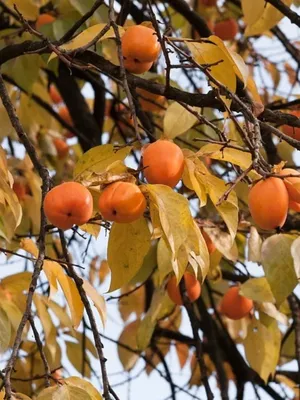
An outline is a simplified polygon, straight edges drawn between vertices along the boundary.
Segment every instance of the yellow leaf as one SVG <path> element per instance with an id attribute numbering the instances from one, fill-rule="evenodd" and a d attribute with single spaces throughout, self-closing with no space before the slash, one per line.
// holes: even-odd
<path id="1" fill-rule="evenodd" d="M 266 278 L 264 277 L 260 277 L 262 278 L 256 278 L 250 279 L 241 285 L 240 289 L 240 293 L 248 298 L 260 303 L 267 302 L 275 303 L 275 299 L 272 292 L 269 284 Z"/>
<path id="2" fill-rule="evenodd" d="M 247 82 L 247 88 L 251 95 L 252 96 L 252 100 L 258 102 L 258 103 L 262 103 L 261 97 L 258 91 L 258 90 L 257 86 L 254 80 L 251 76 L 249 76 Z"/>
<path id="3" fill-rule="evenodd" d="M 248 261 L 256 262 L 260 262 L 261 260 L 261 252 L 262 240 L 257 230 L 254 226 L 251 226 L 250 231 L 250 235 L 248 241 Z"/>
<path id="4" fill-rule="evenodd" d="M 68 305 L 70 309 L 73 325 L 75 329 L 79 326 L 83 316 L 84 306 L 80 297 L 78 290 L 74 281 L 69 277 L 62 272 L 57 278 L 66 298 Z"/>
<path id="5" fill-rule="evenodd" d="M 222 161 L 226 161 L 239 166 L 244 169 L 247 169 L 251 165 L 252 159 L 250 153 L 245 152 L 235 149 L 225 147 L 225 149 L 222 145 L 214 144 L 207 144 L 201 148 L 201 150 L 197 152 L 197 155 L 202 157 L 209 156 L 210 158 Z"/>
<path id="6" fill-rule="evenodd" d="M 7 0 L 7 4 L 9 8 L 11 8 L 13 12 L 14 10 L 14 5 L 16 5 L 18 9 L 18 11 L 22 14 L 25 19 L 32 21 L 36 20 L 39 14 L 39 7 L 34 1 L 30 0 L 25 0 L 27 1 L 21 0 Z"/>
<path id="7" fill-rule="evenodd" d="M 101 225 L 100 225 L 96 223 L 88 223 L 90 224 L 85 224 L 80 226 L 80 229 L 89 234 L 93 236 L 97 239 L 100 233 L 101 229 Z"/>
<path id="8" fill-rule="evenodd" d="M 149 201 L 154 203 L 158 209 L 160 221 L 163 231 L 165 239 L 171 250 L 174 258 L 176 258 L 179 249 L 184 243 L 185 245 L 188 235 L 188 230 L 193 228 L 193 219 L 191 215 L 187 199 L 181 195 L 175 192 L 170 188 L 164 185 L 144 185 L 143 187 L 151 199 Z"/>
<path id="9" fill-rule="evenodd" d="M 16 304 L 11 300 L 1 298 L 1 307 L 6 314 L 14 330 L 17 331 L 18 328 L 22 318 L 23 314 Z"/>
<path id="10" fill-rule="evenodd" d="M 262 264 L 266 277 L 276 300 L 276 304 L 279 306 L 293 290 L 296 286 L 298 282 L 294 267 L 293 259 L 291 253 L 291 246 L 293 242 L 293 237 L 289 235 L 277 234 L 279 235 L 274 235 L 268 238 L 263 242 L 262 249 Z"/>
<path id="11" fill-rule="evenodd" d="M 47 304 L 48 306 L 53 312 L 59 320 L 60 322 L 61 327 L 66 328 L 68 328 L 71 332 L 73 328 L 72 323 L 72 322 L 69 316 L 66 312 L 65 308 L 63 308 L 52 300 L 47 300 Z"/>
<path id="12" fill-rule="evenodd" d="M 190 189 L 195 191 L 200 201 L 200 207 L 205 206 L 207 201 L 207 197 L 206 188 L 202 181 L 197 178 L 199 174 L 208 173 L 207 169 L 204 165 L 200 160 L 195 158 L 192 160 L 188 158 L 185 158 L 185 167 L 183 175 L 183 181 L 184 185 Z M 186 149 L 183 154 L 189 154 Z"/>
<path id="13" fill-rule="evenodd" d="M 224 54 L 228 59 L 235 73 L 241 80 L 244 84 L 246 86 L 247 81 L 249 73 L 248 67 L 247 66 L 241 56 L 232 50 L 226 47 L 226 46 L 222 40 L 217 36 L 211 36 L 210 35 L 209 40 L 214 43 L 222 50 Z"/>
<path id="14" fill-rule="evenodd" d="M 274 319 L 284 325 L 288 326 L 288 320 L 287 316 L 280 312 L 273 303 L 269 302 L 265 302 L 261 303 L 257 303 L 255 308 L 259 311 L 260 315 L 260 319 L 263 324 L 267 327 L 268 327 L 273 323 Z"/>
<path id="15" fill-rule="evenodd" d="M 127 146 L 117 151 L 114 151 L 114 147 L 110 143 L 105 145 L 97 146 L 91 149 L 85 153 L 79 160 L 75 166 L 74 171 L 74 176 L 75 180 L 79 180 L 93 173 L 93 172 L 97 173 L 104 172 L 110 165 L 119 160 L 123 161 L 127 157 L 131 150 L 131 147 Z"/>
<path id="16" fill-rule="evenodd" d="M 5 311 L 0 308 L 0 354 L 2 354 L 8 349 L 11 337 L 11 325 L 7 315 Z"/>
<path id="17" fill-rule="evenodd" d="M 95 396 L 94 398 L 85 390 L 79 387 L 68 385 L 63 385 L 61 386 L 52 387 L 44 389 L 39 395 L 38 394 L 37 400 L 95 400 Z"/>
<path id="18" fill-rule="evenodd" d="M 28 290 L 32 275 L 30 272 L 20 272 L 22 273 L 17 273 L 6 277 L 1 280 L 1 285 L 0 283 L 1 288 L 14 294 L 18 294 Z"/>
<path id="19" fill-rule="evenodd" d="M 251 18 L 251 24 L 248 24 L 245 31 L 245 36 L 250 36 L 259 35 L 269 30 L 275 26 L 285 16 L 268 2 L 266 5 L 264 1 L 264 8 L 263 12 L 258 19 L 255 20 Z M 289 6 L 292 4 L 292 0 L 282 0 L 285 5 Z M 261 10 L 261 4 L 258 4 L 259 10 Z M 245 3 L 248 0 L 244 0 Z M 263 2 L 263 0 L 260 1 Z M 255 2 L 250 2 L 253 3 Z"/>
<path id="20" fill-rule="evenodd" d="M 110 232 L 108 247 L 108 263 L 111 270 L 111 282 L 109 291 L 113 291 L 128 283 L 136 274 L 141 267 L 144 259 L 151 245 L 151 237 L 147 221 L 143 217 L 133 223 L 123 224 L 114 223 Z"/>
<path id="21" fill-rule="evenodd" d="M 52 359 L 56 358 L 55 357 L 56 347 L 56 338 L 57 332 L 55 327 L 49 314 L 47 307 L 43 298 L 43 296 L 36 294 L 35 294 L 33 300 L 34 298 L 34 303 L 36 307 L 38 316 L 42 325 L 45 336 L 45 340 L 51 355 Z"/>
<path id="22" fill-rule="evenodd" d="M 148 377 L 153 370 L 153 369 L 162 362 L 160 355 L 158 355 L 156 351 L 153 351 L 150 347 L 146 349 L 145 354 L 146 358 L 150 361 L 146 364 L 145 371 Z M 158 344 L 156 346 L 162 356 L 165 357 L 169 351 L 170 349 L 170 340 L 168 339 L 160 339 Z"/>
<path id="23" fill-rule="evenodd" d="M 296 275 L 298 280 L 300 279 L 300 241 L 300 237 L 299 237 L 292 243 L 291 250 L 291 254 L 293 258 L 294 263 L 294 267 Z"/>
<path id="24" fill-rule="evenodd" d="M 133 312 L 135 313 L 138 319 L 145 311 L 145 286 L 143 285 L 130 294 L 122 297 L 119 300 L 118 306 L 121 317 L 124 322 L 126 322 Z M 121 295 L 126 294 L 136 288 L 132 285 L 126 285 L 121 288 Z"/>
<path id="25" fill-rule="evenodd" d="M 207 42 L 195 43 L 197 42 L 186 42 L 187 47 L 189 48 L 195 61 L 201 65 L 219 63 L 215 65 L 210 67 L 210 72 L 213 78 L 225 86 L 231 91 L 235 94 L 236 88 L 236 74 L 231 61 L 229 59 L 223 49 L 214 44 Z M 232 100 L 222 96 L 224 103 L 229 107 Z M 212 35 L 209 39 L 213 39 L 216 37 Z M 211 86 L 215 87 L 216 85 L 211 82 Z"/>
<path id="26" fill-rule="evenodd" d="M 125 371 L 130 371 L 135 365 L 139 358 L 137 342 L 137 331 L 140 323 L 139 319 L 126 325 L 121 334 L 118 340 L 118 344 L 117 348 L 120 361 Z M 127 350 L 122 344 L 129 347 L 132 351 Z"/>
<path id="27" fill-rule="evenodd" d="M 138 329 L 137 337 L 137 341 L 138 349 L 142 351 L 146 349 L 149 344 L 154 330 L 156 326 L 157 321 L 162 318 L 169 314 L 174 308 L 174 303 L 170 299 L 165 290 L 164 287 L 157 287 L 154 292 L 152 298 L 150 307 L 147 312 L 144 318 L 141 322 Z"/>
<path id="28" fill-rule="evenodd" d="M 107 23 L 101 23 L 92 26 L 88 28 L 82 32 L 69 42 L 59 47 L 60 50 L 65 51 L 69 51 L 78 49 L 81 47 L 85 46 L 95 39 L 94 38 L 106 27 Z M 114 31 L 112 26 L 102 37 L 98 39 L 97 43 L 106 39 L 113 38 L 115 37 Z M 57 53 L 52 53 L 48 59 L 48 63 L 53 59 L 57 57 Z M 124 33 L 124 29 L 121 27 L 119 27 L 119 31 L 121 34 Z"/>
<path id="29" fill-rule="evenodd" d="M 103 326 L 105 325 L 106 319 L 106 304 L 104 299 L 98 292 L 87 280 L 83 279 L 83 286 L 82 286 L 86 293 L 88 297 L 92 300 L 94 305 L 97 309 L 99 313 Z"/>
<path id="30" fill-rule="evenodd" d="M 68 341 L 65 341 L 66 346 L 66 350 L 67 356 L 69 360 L 75 369 L 81 374 L 82 372 L 83 360 L 83 356 L 85 357 L 84 374 L 85 377 L 90 378 L 91 374 L 90 362 L 90 358 L 88 354 L 87 353 L 83 354 L 83 344 L 81 343 L 76 343 Z"/>
<path id="31" fill-rule="evenodd" d="M 195 116 L 190 112 L 178 103 L 174 101 L 167 109 L 164 116 L 163 127 L 164 125 L 164 133 L 169 139 L 173 139 L 178 136 L 190 129 L 198 120 L 196 116 Z M 199 109 L 194 108 L 195 111 L 199 111 Z"/>
<path id="32" fill-rule="evenodd" d="M 261 377 L 266 383 L 270 375 L 272 376 L 275 372 L 279 357 L 281 342 L 281 334 L 276 321 L 273 322 L 267 329 L 260 321 L 253 318 L 248 327 L 248 333 L 244 342 L 246 357 L 250 365 Z"/>
<path id="33" fill-rule="evenodd" d="M 221 216 L 226 224 L 233 244 L 234 239 L 237 231 L 238 223 L 238 202 L 236 194 L 233 190 L 230 194 L 227 199 L 220 204 L 221 205 L 217 205 L 220 199 L 224 193 L 227 189 L 225 182 L 211 174 L 207 176 L 207 187 L 209 195 L 218 212 Z"/>
<path id="34" fill-rule="evenodd" d="M 100 394 L 91 383 L 83 379 L 78 377 L 73 376 L 64 380 L 67 385 L 69 385 L 83 389 L 83 390 L 89 394 L 92 400 L 102 400 L 102 396 Z"/>
<path id="35" fill-rule="evenodd" d="M 16 393 L 12 396 L 12 400 L 31 400 L 31 398 L 24 394 L 20 393 Z"/>
<path id="36" fill-rule="evenodd" d="M 266 4 L 264 0 L 254 0 L 250 1 L 246 0 L 242 0 L 241 3 L 242 6 L 242 10 L 244 14 L 244 18 L 247 25 L 252 25 L 257 22 L 262 15 L 264 11 Z"/>

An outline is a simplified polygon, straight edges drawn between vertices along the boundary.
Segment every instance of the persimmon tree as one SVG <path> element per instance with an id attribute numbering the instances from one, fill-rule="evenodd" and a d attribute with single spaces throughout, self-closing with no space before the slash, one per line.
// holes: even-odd
<path id="1" fill-rule="evenodd" d="M 297 290 L 300 268 L 299 210 L 300 202 L 299 151 L 300 147 L 299 40 L 290 33 L 300 26 L 297 0 L 167 0 L 89 0 L 0 0 L 0 140 L 0 235 L 3 278 L 0 283 L 0 303 L 1 399 L 121 399 L 107 369 L 115 356 L 107 351 L 107 344 L 113 341 L 123 370 L 124 384 L 145 374 L 152 380 L 154 375 L 169 384 L 171 399 L 250 398 L 248 390 L 251 385 L 257 399 L 265 393 L 272 399 L 299 398 L 300 370 L 300 300 Z M 106 321 L 118 309 L 123 325 L 119 336 L 105 332 Z M 172 357 L 176 353 L 181 371 L 188 371 L 188 380 L 182 384 L 174 377 Z M 104 255 L 97 238 L 107 236 L 107 244 Z M 16 263 L 20 272 L 13 273 L 10 266 Z M 103 281 L 110 282 L 107 293 L 103 288 Z M 68 373 L 70 363 L 78 375 Z M 134 393 L 132 398 L 142 398 L 144 393 Z M 152 398 L 161 398 L 157 390 Z"/>

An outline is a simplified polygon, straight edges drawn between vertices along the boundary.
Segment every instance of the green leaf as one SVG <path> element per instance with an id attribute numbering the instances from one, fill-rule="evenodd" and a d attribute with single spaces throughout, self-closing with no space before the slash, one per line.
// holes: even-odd
<path id="1" fill-rule="evenodd" d="M 262 263 L 266 277 L 276 300 L 276 304 L 279 306 L 293 290 L 296 286 L 298 282 L 294 267 L 293 259 L 291 253 L 291 246 L 293 242 L 293 236 L 280 234 L 278 235 L 274 235 L 268 238 L 263 242 L 262 249 Z"/>
<path id="2" fill-rule="evenodd" d="M 6 312 L 1 309 L 0 310 L 0 353 L 2 354 L 8 349 L 11 337 L 11 325 L 7 315 Z"/>
<path id="3" fill-rule="evenodd" d="M 85 153 L 79 160 L 75 166 L 74 171 L 74 176 L 75 180 L 79 180 L 87 177 L 93 173 L 99 173 L 103 172 L 112 164 L 117 161 L 123 161 L 129 154 L 132 148 L 128 146 L 114 152 L 114 147 L 110 144 L 105 145 L 97 146 L 91 149 Z"/>
<path id="4" fill-rule="evenodd" d="M 248 327 L 248 333 L 244 342 L 246 357 L 250 365 L 261 377 L 266 383 L 269 377 L 269 376 L 274 374 L 275 372 L 279 357 L 281 342 L 281 334 L 276 321 L 275 321 L 267 328 L 259 321 L 254 318 Z"/>
<path id="5" fill-rule="evenodd" d="M 198 120 L 196 116 L 195 116 L 190 112 L 178 103 L 174 101 L 167 109 L 164 116 L 163 127 L 164 125 L 164 133 L 169 139 L 173 139 L 178 136 L 190 129 Z M 194 108 L 195 111 L 199 111 L 199 109 Z"/>
<path id="6" fill-rule="evenodd" d="M 92 400 L 102 400 L 102 396 L 100 394 L 91 383 L 83 379 L 78 377 L 73 376 L 64 380 L 67 385 L 70 385 L 81 389 L 88 393 Z"/>
<path id="7" fill-rule="evenodd" d="M 140 324 L 140 320 L 136 320 L 126 325 L 121 334 L 118 340 L 118 353 L 120 361 L 125 371 L 130 371 L 135 365 L 139 358 L 137 342 L 137 332 Z M 134 351 L 131 351 L 122 346 L 122 344 L 128 347 Z"/>
<path id="8" fill-rule="evenodd" d="M 147 222 L 144 218 L 140 218 L 140 219 L 132 223 L 123 224 L 113 223 L 109 238 L 108 247 L 108 263 L 111 270 L 111 282 L 109 291 L 113 291 L 128 283 L 136 274 L 141 267 L 143 263 L 144 258 L 149 250 L 151 245 L 151 236 Z"/>
<path id="9" fill-rule="evenodd" d="M 69 0 L 71 5 L 78 11 L 80 15 L 83 15 L 90 11 L 94 4 L 94 0 L 84 0 L 86 1 L 78 0 Z M 99 7 L 93 15 L 93 16 L 89 21 L 90 25 L 94 24 L 98 22 L 108 22 L 108 8 L 104 3 L 103 5 Z"/>
<path id="10" fill-rule="evenodd" d="M 264 277 L 260 277 L 262 278 L 256 278 L 250 279 L 241 285 L 240 289 L 240 293 L 248 298 L 252 299 L 253 301 L 262 303 L 264 302 L 268 302 L 275 303 L 275 299 L 272 292 L 269 284 L 266 278 Z"/>

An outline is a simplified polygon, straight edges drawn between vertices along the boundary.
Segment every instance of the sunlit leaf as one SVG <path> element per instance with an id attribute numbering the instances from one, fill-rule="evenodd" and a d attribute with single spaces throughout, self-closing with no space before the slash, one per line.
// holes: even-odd
<path id="1" fill-rule="evenodd" d="M 121 224 L 114 223 L 110 232 L 108 247 L 108 263 L 111 270 L 111 282 L 109 292 L 117 289 L 128 283 L 136 274 L 141 267 L 144 259 L 151 245 L 151 237 L 147 221 L 143 218 L 131 223 Z"/>
<path id="2" fill-rule="evenodd" d="M 120 160 L 123 161 L 127 157 L 131 150 L 131 147 L 125 147 L 115 152 L 112 144 L 108 144 L 106 145 L 98 146 L 94 147 L 85 153 L 79 160 L 75 166 L 73 175 L 76 180 L 80 180 L 84 177 L 89 176 L 92 172 L 99 173 L 104 172 L 106 169 L 108 167 L 116 161 Z"/>
<path id="3" fill-rule="evenodd" d="M 103 325 L 105 325 L 106 319 L 106 304 L 104 299 L 98 292 L 88 281 L 84 279 L 83 282 L 83 286 L 82 286 L 88 296 L 93 302 L 94 305 L 97 309 L 99 313 Z"/>
<path id="4" fill-rule="evenodd" d="M 254 278 L 250 279 L 241 285 L 240 289 L 240 293 L 248 298 L 249 298 L 257 302 L 268 302 L 275 303 L 275 299 L 272 292 L 269 284 L 266 278 L 264 277 L 260 277 L 262 278 Z"/>
<path id="5" fill-rule="evenodd" d="M 280 343 L 281 337 L 280 331 L 275 320 L 267 329 L 260 321 L 254 318 L 248 327 L 248 333 L 244 343 L 247 360 L 252 368 L 258 373 L 266 383 L 269 377 L 269 376 L 274 374 L 278 362 L 281 342 Z"/>
<path id="6" fill-rule="evenodd" d="M 173 139 L 178 136 L 190 129 L 197 121 L 197 117 L 190 112 L 178 103 L 174 101 L 167 109 L 164 116 L 164 133 L 169 139 Z M 195 108 L 194 109 L 196 111 L 200 111 Z"/>
<path id="7" fill-rule="evenodd" d="M 11 334 L 11 325 L 7 315 L 5 311 L 3 311 L 0 307 L 0 352 L 1 354 L 5 352 L 8 348 L 10 342 Z"/>
<path id="8" fill-rule="evenodd" d="M 83 379 L 78 377 L 73 376 L 64 380 L 67 385 L 71 385 L 72 386 L 83 389 L 91 398 L 93 400 L 102 400 L 102 396 L 100 394 L 91 383 Z"/>
<path id="9" fill-rule="evenodd" d="M 75 386 L 67 385 L 65 383 L 65 385 L 47 388 L 45 389 L 38 395 L 37 400 L 65 400 L 69 399 L 76 400 L 95 400 L 95 397 L 93 397 L 85 390 L 79 387 Z"/>
<path id="10" fill-rule="evenodd" d="M 298 282 L 294 267 L 293 259 L 291 253 L 291 246 L 293 242 L 293 237 L 288 235 L 278 234 L 280 235 L 274 235 L 268 238 L 263 242 L 262 249 L 262 263 L 266 277 L 276 300 L 277 305 L 280 305 L 296 286 Z"/>

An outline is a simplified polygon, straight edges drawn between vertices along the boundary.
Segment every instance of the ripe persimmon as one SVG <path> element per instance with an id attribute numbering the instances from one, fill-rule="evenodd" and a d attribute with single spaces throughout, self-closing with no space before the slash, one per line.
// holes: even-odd
<path id="1" fill-rule="evenodd" d="M 150 70 L 153 64 L 153 62 L 140 62 L 137 60 L 129 58 L 124 60 L 124 66 L 127 71 L 132 73 L 135 74 L 142 74 Z"/>
<path id="2" fill-rule="evenodd" d="M 300 212 L 300 203 L 298 203 L 290 199 L 289 202 L 289 209 L 290 209 L 296 212 Z"/>
<path id="3" fill-rule="evenodd" d="M 191 302 L 192 302 L 199 298 L 201 293 L 201 287 L 200 283 L 195 276 L 188 272 L 186 272 L 183 276 L 187 293 L 187 295 Z M 169 280 L 166 287 L 167 288 L 167 292 L 170 298 L 175 304 L 179 305 L 183 305 L 183 300 L 180 291 L 180 287 L 177 283 L 176 278 L 174 274 Z"/>
<path id="4" fill-rule="evenodd" d="M 166 140 L 157 140 L 157 141 L 146 146 L 143 151 L 143 164 L 145 177 L 150 184 L 163 184 L 173 188 L 180 180 L 182 176 L 184 168 L 184 157 L 181 149 L 173 142 Z"/>
<path id="5" fill-rule="evenodd" d="M 52 84 L 51 84 L 49 89 L 49 93 L 52 101 L 54 102 L 52 103 L 58 104 L 62 102 L 63 100 L 59 92 L 56 87 Z"/>
<path id="6" fill-rule="evenodd" d="M 161 50 L 160 44 L 158 40 L 156 32 L 152 29 L 148 27 L 141 25 L 135 25 L 127 28 L 124 34 L 121 39 L 122 45 L 122 51 L 123 57 L 127 60 L 134 60 L 141 63 L 148 63 L 156 61 L 158 57 Z"/>
<path id="7" fill-rule="evenodd" d="M 300 202 L 300 172 L 290 168 L 286 168 L 280 171 L 280 175 L 295 175 L 295 177 L 288 177 L 283 180 L 287 189 L 289 196 L 290 200 L 291 200 L 298 203 Z"/>
<path id="8" fill-rule="evenodd" d="M 207 233 L 201 228 L 201 232 L 204 239 L 206 243 L 209 254 L 212 254 L 216 249 L 216 247 Z"/>
<path id="9" fill-rule="evenodd" d="M 137 94 L 141 96 L 140 98 L 139 96 L 139 102 L 141 106 L 142 109 L 147 112 L 160 112 L 164 109 L 163 107 L 167 99 L 163 96 L 159 95 L 149 92 L 146 90 L 138 88 L 139 89 L 136 89 Z"/>
<path id="10" fill-rule="evenodd" d="M 220 303 L 220 312 L 229 318 L 234 320 L 238 320 L 248 315 L 251 311 L 253 307 L 253 301 L 239 294 L 239 286 L 235 286 L 230 288 L 225 294 L 222 299 Z"/>
<path id="11" fill-rule="evenodd" d="M 99 210 L 103 218 L 109 221 L 114 221 L 118 223 L 130 223 L 142 217 L 146 207 L 146 200 L 144 196 L 137 185 L 127 182 L 118 181 L 107 186 L 100 195 L 98 204 Z"/>
<path id="12" fill-rule="evenodd" d="M 36 21 L 36 29 L 39 30 L 42 26 L 53 23 L 56 19 L 55 17 L 50 14 L 45 13 L 40 15 L 39 16 Z"/>
<path id="13" fill-rule="evenodd" d="M 45 214 L 50 223 L 61 229 L 66 230 L 71 228 L 75 224 L 80 226 L 88 222 L 92 215 L 93 209 L 93 199 L 91 194 L 86 187 L 77 182 L 67 182 L 59 185 L 50 190 L 46 195 L 44 201 L 44 208 Z"/>
<path id="14" fill-rule="evenodd" d="M 20 201 L 24 200 L 28 192 L 26 187 L 25 183 L 24 183 L 20 181 L 16 180 L 13 184 L 13 190 Z"/>
<path id="15" fill-rule="evenodd" d="M 282 128 L 283 133 L 292 138 L 297 139 L 295 140 L 300 140 L 300 127 L 294 127 L 287 125 L 283 125 Z M 300 110 L 294 110 L 289 113 L 299 118 L 300 116 Z"/>
<path id="16" fill-rule="evenodd" d="M 233 40 L 240 29 L 236 20 L 232 18 L 229 19 L 217 22 L 214 27 L 214 34 L 223 40 Z"/>
<path id="17" fill-rule="evenodd" d="M 73 121 L 68 109 L 65 105 L 64 105 L 60 107 L 58 111 L 59 116 L 67 123 L 72 126 L 74 125 Z"/>
<path id="18" fill-rule="evenodd" d="M 250 212 L 254 222 L 262 229 L 267 230 L 276 229 L 274 228 L 282 227 L 286 219 L 288 211 L 289 198 L 287 190 L 282 179 L 271 177 L 264 180 L 262 180 L 255 184 L 250 190 L 248 199 Z"/>
<path id="19" fill-rule="evenodd" d="M 53 143 L 57 151 L 58 158 L 61 159 L 65 158 L 69 152 L 69 147 L 67 143 L 63 140 L 58 138 L 55 138 L 53 141 Z"/>

